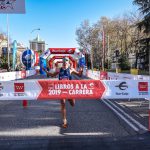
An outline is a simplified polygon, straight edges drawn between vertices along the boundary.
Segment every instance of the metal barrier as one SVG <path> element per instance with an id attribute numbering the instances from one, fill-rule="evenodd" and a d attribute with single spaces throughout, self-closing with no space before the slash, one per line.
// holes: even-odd
<path id="1" fill-rule="evenodd" d="M 28 71 L 24 70 L 22 71 L 10 72 L 6 72 L 0 73 L 0 81 L 9 81 L 13 80 L 22 79 L 36 74 L 36 70 L 26 70 Z"/>

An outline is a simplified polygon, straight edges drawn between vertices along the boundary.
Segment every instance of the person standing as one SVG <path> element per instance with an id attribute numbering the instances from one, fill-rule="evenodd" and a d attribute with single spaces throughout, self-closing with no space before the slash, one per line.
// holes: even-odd
<path id="1" fill-rule="evenodd" d="M 63 59 L 63 63 L 62 67 L 58 70 L 58 69 L 53 73 L 48 72 L 47 70 L 43 68 L 43 69 L 47 74 L 48 75 L 52 77 L 56 77 L 58 75 L 59 80 L 72 80 L 72 74 L 73 74 L 77 75 L 81 77 L 83 72 L 83 68 L 81 66 L 80 71 L 75 70 L 75 68 L 71 67 L 70 68 L 69 59 L 68 57 L 64 57 Z M 66 114 L 66 99 L 61 99 L 61 110 L 63 123 L 62 126 L 63 128 L 67 128 L 68 126 Z M 67 99 L 72 107 L 73 106 L 75 105 L 75 99 Z"/>

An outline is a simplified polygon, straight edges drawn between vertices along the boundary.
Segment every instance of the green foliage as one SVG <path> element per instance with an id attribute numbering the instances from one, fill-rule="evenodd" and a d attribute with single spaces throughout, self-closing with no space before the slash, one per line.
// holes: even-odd
<path id="1" fill-rule="evenodd" d="M 0 58 L 0 68 L 7 69 L 8 67 L 8 65 L 7 56 L 4 56 Z M 12 66 L 12 55 L 10 55 L 10 66 Z"/>
<path id="2" fill-rule="evenodd" d="M 129 70 L 130 68 L 130 64 L 128 59 L 125 54 L 120 55 L 120 58 L 118 60 L 119 66 L 121 69 L 122 70 Z"/>
<path id="3" fill-rule="evenodd" d="M 1 64 L 0 62 L 0 67 L 4 69 L 8 68 L 7 67 L 7 61 L 6 57 L 1 57 L 0 60 Z"/>
<path id="4" fill-rule="evenodd" d="M 141 12 L 142 12 L 144 16 L 142 21 L 138 23 L 137 24 L 138 28 L 142 31 L 143 27 L 144 28 L 144 32 L 148 34 L 149 32 L 150 34 L 150 20 L 149 22 L 150 18 L 150 1 L 148 0 L 134 0 L 133 3 L 134 4 L 138 6 L 140 11 Z"/>
<path id="5" fill-rule="evenodd" d="M 42 50 L 38 50 L 38 54 L 41 55 L 42 54 Z"/>

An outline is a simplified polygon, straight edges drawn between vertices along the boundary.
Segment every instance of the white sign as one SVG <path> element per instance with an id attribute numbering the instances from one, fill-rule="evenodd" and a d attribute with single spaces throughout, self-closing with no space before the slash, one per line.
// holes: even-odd
<path id="1" fill-rule="evenodd" d="M 0 0 L 0 13 L 7 14 L 21 14 L 25 13 L 25 0 Z"/>
<path id="2" fill-rule="evenodd" d="M 34 70 L 26 70 L 28 71 L 23 71 L 9 72 L 0 73 L 0 81 L 9 81 L 13 80 L 22 79 L 27 77 L 32 76 L 36 74 L 36 71 Z"/>
<path id="3" fill-rule="evenodd" d="M 103 80 L 103 83 L 104 81 L 106 88 L 107 86 L 107 89 L 104 95 L 104 98 L 111 99 L 121 99 L 138 98 L 144 98 L 149 99 L 150 97 L 150 81 L 148 80 Z"/>

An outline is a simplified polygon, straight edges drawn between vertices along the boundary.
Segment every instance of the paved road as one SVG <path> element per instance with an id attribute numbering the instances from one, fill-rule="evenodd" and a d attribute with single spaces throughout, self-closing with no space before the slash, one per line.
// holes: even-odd
<path id="1" fill-rule="evenodd" d="M 140 135 L 135 132 L 123 122 L 100 100 L 76 100 L 76 104 L 73 109 L 67 102 L 67 114 L 69 125 L 70 126 L 66 129 L 61 128 L 61 122 L 60 103 L 59 99 L 54 101 L 30 101 L 27 108 L 23 110 L 22 106 L 21 101 L 0 101 L 0 149 L 25 149 L 23 150 L 32 149 L 43 149 L 41 150 L 49 149 L 60 150 L 69 149 L 87 149 L 85 150 L 94 149 L 121 150 L 128 149 L 126 150 L 137 149 L 150 149 L 150 142 L 149 144 L 150 137 L 149 133 L 144 133 Z M 41 78 L 39 75 L 35 78 Z"/>
<path id="2" fill-rule="evenodd" d="M 146 127 L 148 128 L 149 124 L 148 126 L 149 123 L 148 122 L 149 115 L 148 112 L 149 106 L 149 102 L 147 100 L 143 99 L 138 99 L 126 100 L 122 99 L 124 100 L 114 100 L 114 102 L 118 104 L 124 108 L 124 110 L 125 108 L 127 112 L 131 114 L 131 116 L 132 116 Z"/>

